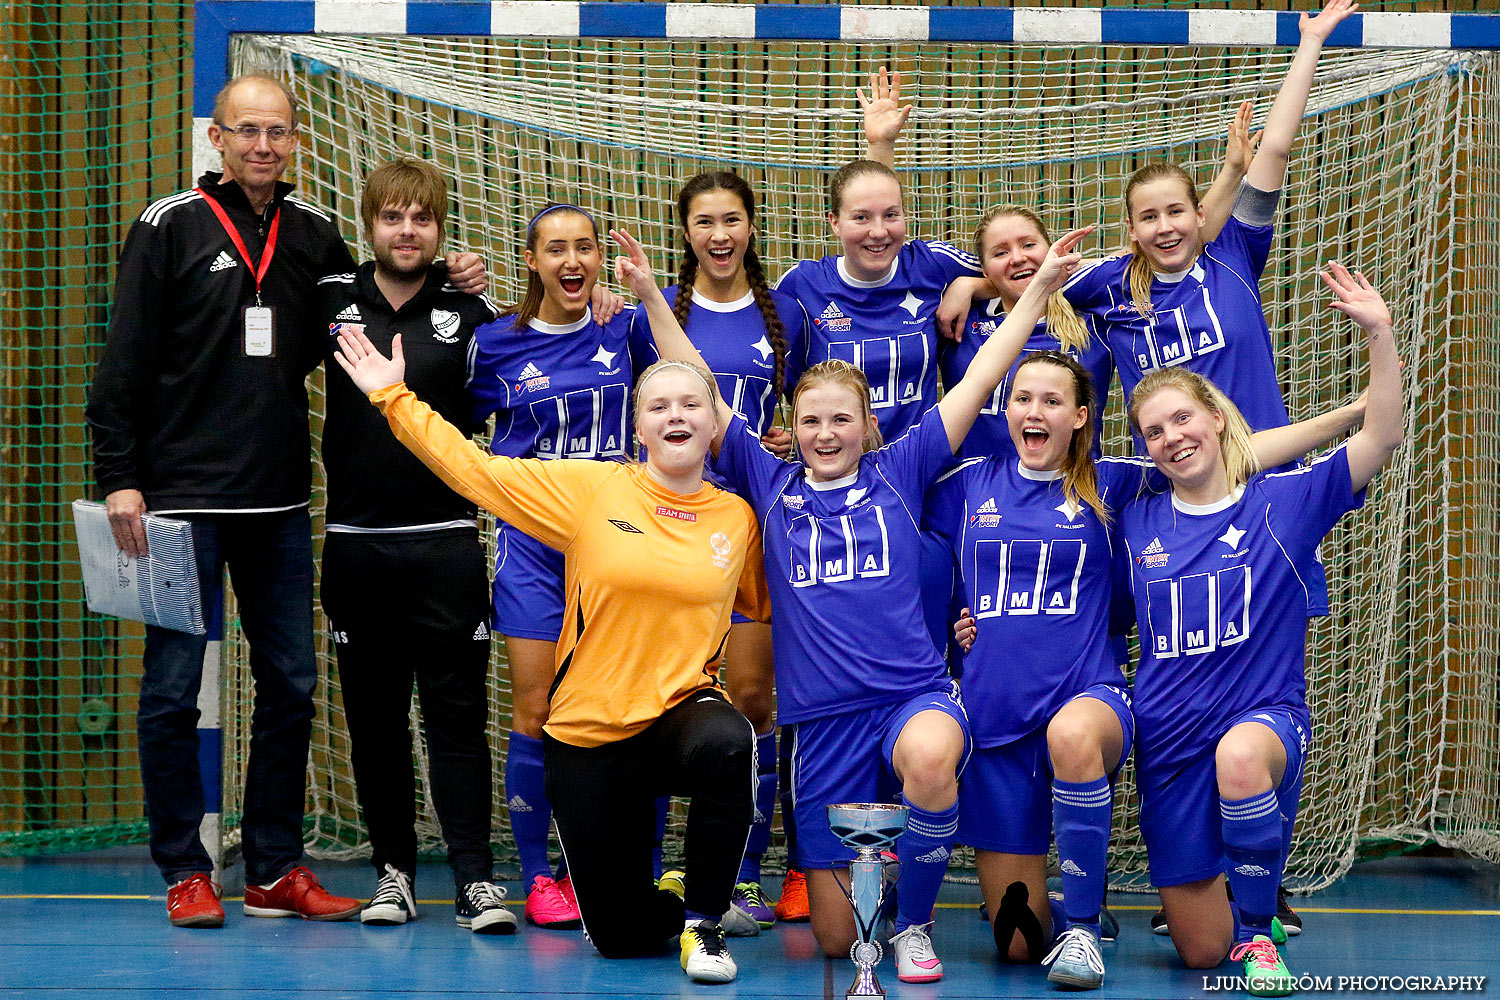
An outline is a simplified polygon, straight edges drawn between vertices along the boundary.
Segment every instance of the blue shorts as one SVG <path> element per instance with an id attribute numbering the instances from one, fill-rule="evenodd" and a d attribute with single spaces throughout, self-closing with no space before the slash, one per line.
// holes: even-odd
<path id="1" fill-rule="evenodd" d="M 1220 797 L 1216 781 L 1215 741 L 1193 761 L 1169 774 L 1157 774 L 1148 761 L 1137 757 L 1137 782 L 1141 797 L 1140 828 L 1147 848 L 1151 882 L 1158 887 L 1170 887 L 1206 879 L 1227 871 L 1227 861 L 1223 849 Z M 1311 723 L 1305 710 L 1274 708 L 1249 711 L 1234 719 L 1224 732 L 1241 723 L 1253 721 L 1266 725 L 1276 733 L 1285 748 L 1287 758 L 1285 774 L 1275 790 L 1287 843 L 1297 814 Z"/>
<path id="2" fill-rule="evenodd" d="M 981 850 L 1020 855 L 1047 855 L 1052 841 L 1052 773 L 1044 724 L 1018 739 L 1000 746 L 976 749 L 960 784 L 958 842 Z M 1094 684 L 1068 701 L 1086 697 L 1106 703 L 1118 717 L 1124 739 L 1121 765 L 1128 756 L 1134 735 L 1134 723 L 1128 692 L 1118 684 Z"/>
<path id="3" fill-rule="evenodd" d="M 498 526 L 496 566 L 492 588 L 493 613 L 492 628 L 499 635 L 557 642 L 561 635 L 565 605 L 564 592 L 564 558 L 562 554 L 501 521 Z"/>
<path id="4" fill-rule="evenodd" d="M 966 715 L 954 683 L 950 688 L 919 695 L 906 701 L 800 722 L 791 727 L 791 791 L 797 835 L 799 860 L 804 868 L 829 869 L 846 865 L 855 854 L 830 832 L 826 810 L 827 805 L 851 802 L 901 802 L 901 786 L 891 766 L 895 743 L 904 725 L 922 711 L 941 710 L 959 723 L 964 735 L 964 747 L 958 770 L 961 774 L 973 747 Z"/>

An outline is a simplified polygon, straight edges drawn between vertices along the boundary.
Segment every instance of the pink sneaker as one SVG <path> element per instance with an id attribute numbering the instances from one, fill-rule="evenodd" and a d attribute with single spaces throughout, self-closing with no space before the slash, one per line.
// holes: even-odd
<path id="1" fill-rule="evenodd" d="M 565 874 L 563 877 L 557 880 L 557 886 L 572 907 L 575 912 L 579 910 L 576 896 L 570 874 Z"/>
<path id="2" fill-rule="evenodd" d="M 524 908 L 525 920 L 534 925 L 551 929 L 571 929 L 581 927 L 581 917 L 576 905 L 571 899 L 571 884 L 566 892 L 558 882 L 548 876 L 537 875 L 527 894 Z"/>

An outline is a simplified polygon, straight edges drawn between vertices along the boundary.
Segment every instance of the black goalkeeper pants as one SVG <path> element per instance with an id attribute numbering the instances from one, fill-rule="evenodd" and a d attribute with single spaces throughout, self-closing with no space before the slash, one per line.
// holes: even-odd
<path id="1" fill-rule="evenodd" d="M 753 726 L 718 693 L 706 688 L 666 712 L 644 732 L 614 743 L 584 749 L 544 736 L 546 786 L 585 929 L 598 951 L 607 959 L 661 953 L 669 938 L 682 930 L 685 905 L 671 893 L 655 888 L 652 859 L 658 795 L 676 795 L 690 799 L 685 839 L 686 909 L 718 919 L 728 908 L 754 812 L 754 793 L 757 775 Z"/>

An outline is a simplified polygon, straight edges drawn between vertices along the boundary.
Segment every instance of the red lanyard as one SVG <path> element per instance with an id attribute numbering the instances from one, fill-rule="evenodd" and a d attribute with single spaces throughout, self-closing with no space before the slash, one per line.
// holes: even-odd
<path id="1" fill-rule="evenodd" d="M 259 264 L 252 262 L 247 246 L 238 231 L 229 218 L 224 208 L 202 188 L 195 189 L 203 196 L 227 233 L 244 261 L 252 270 L 256 287 L 256 305 L 260 306 L 262 280 L 267 272 L 274 254 L 279 228 L 279 205 L 273 216 Z"/>

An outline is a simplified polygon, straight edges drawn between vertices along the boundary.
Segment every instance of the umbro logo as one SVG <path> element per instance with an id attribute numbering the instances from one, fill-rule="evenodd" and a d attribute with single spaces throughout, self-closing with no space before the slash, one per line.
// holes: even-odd
<path id="1" fill-rule="evenodd" d="M 542 373 L 533 363 L 528 362 L 516 378 L 523 381 L 529 379 L 541 377 Z"/>
<path id="2" fill-rule="evenodd" d="M 1071 859 L 1067 859 L 1061 864 L 1061 872 L 1072 876 L 1085 877 L 1087 873 Z"/>
<path id="3" fill-rule="evenodd" d="M 477 641 L 488 641 L 490 638 L 490 633 L 485 623 L 481 622 L 476 629 L 472 638 Z"/>
<path id="4" fill-rule="evenodd" d="M 1163 552 L 1163 546 L 1159 537 L 1155 537 L 1151 543 L 1141 551 L 1141 555 L 1151 555 Z"/>
<path id="5" fill-rule="evenodd" d="M 335 320 L 344 321 L 362 321 L 363 317 L 358 309 L 356 304 L 352 303 L 334 316 Z"/>
<path id="6" fill-rule="evenodd" d="M 210 273 L 238 266 L 237 261 L 229 255 L 225 251 L 221 250 L 210 266 Z"/>
<path id="7" fill-rule="evenodd" d="M 608 519 L 610 523 L 622 531 L 627 533 L 644 534 L 640 529 L 626 521 L 614 519 Z"/>
<path id="8" fill-rule="evenodd" d="M 997 513 L 997 506 L 992 496 L 982 503 L 977 509 L 976 513 L 984 514 L 985 513 Z"/>
<path id="9" fill-rule="evenodd" d="M 507 807 L 511 812 L 522 813 L 529 813 L 534 810 L 519 794 L 511 797 L 507 803 Z"/>

